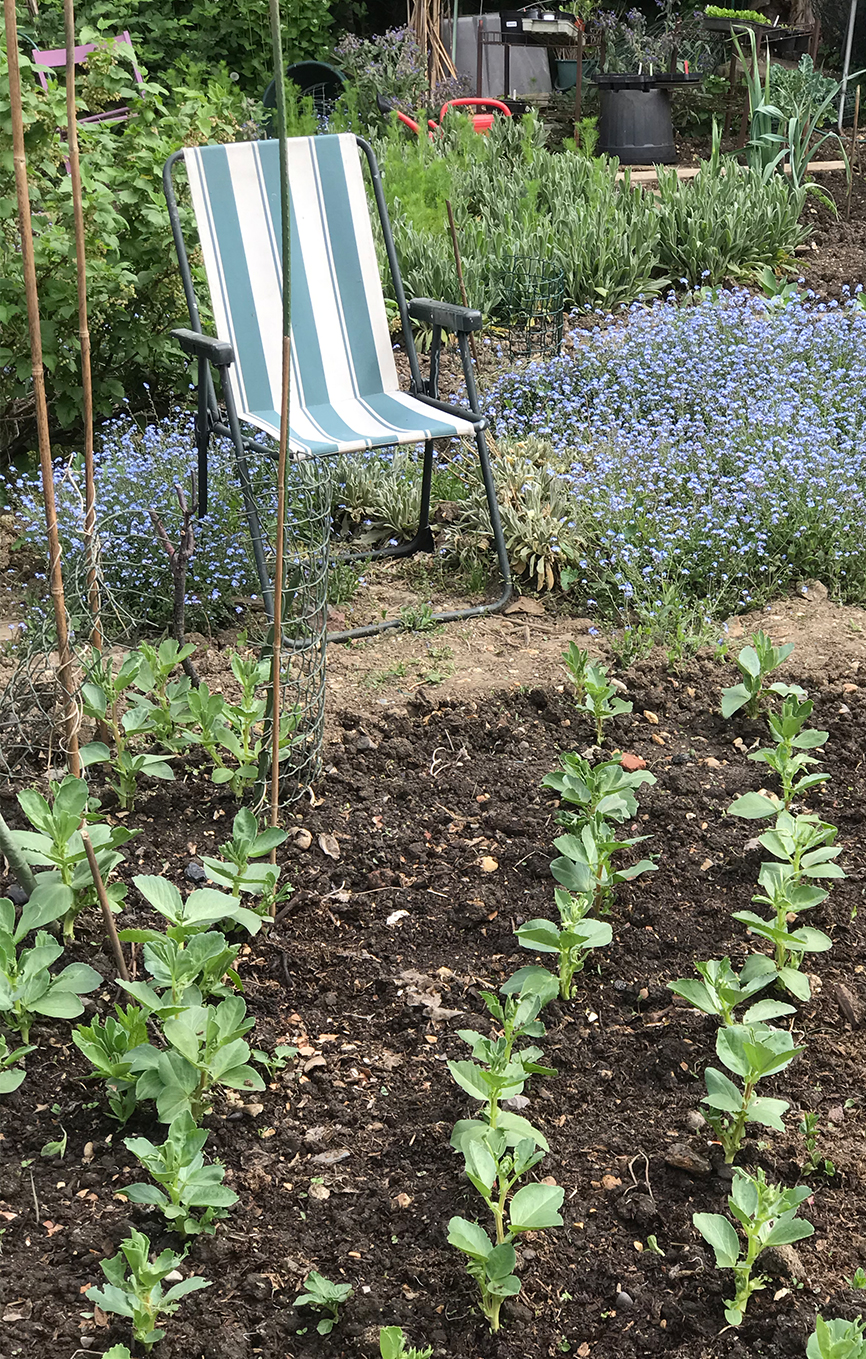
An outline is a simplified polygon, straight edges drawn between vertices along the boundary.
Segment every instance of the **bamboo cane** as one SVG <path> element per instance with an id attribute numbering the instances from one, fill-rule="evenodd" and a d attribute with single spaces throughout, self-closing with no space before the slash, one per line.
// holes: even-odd
<path id="1" fill-rule="evenodd" d="M 75 239 L 84 432 L 85 498 L 84 540 L 87 565 L 88 598 L 91 615 L 91 643 L 98 651 L 103 647 L 100 617 L 100 598 L 97 567 L 95 526 L 96 520 L 95 481 L 93 453 L 93 411 L 90 337 L 88 321 L 86 263 L 82 190 L 79 154 L 75 75 L 75 29 L 74 0 L 64 0 L 64 14 L 66 57 L 66 96 L 68 156 L 71 181 Z"/>
<path id="2" fill-rule="evenodd" d="M 291 346 L 291 256 L 290 213 L 285 106 L 285 79 L 280 18 L 279 0 L 269 0 L 269 13 L 275 76 L 276 110 L 280 157 L 280 180 L 282 248 L 283 302 L 282 314 L 283 326 L 280 432 L 278 451 L 278 486 L 271 678 L 272 699 L 271 758 L 271 793 L 270 826 L 276 827 L 279 819 L 281 695 L 282 611 L 287 456 L 289 425 Z M 276 864 L 276 848 L 271 850 L 270 863 Z"/>
<path id="3" fill-rule="evenodd" d="M 15 0 L 3 0 L 8 64 L 10 108 L 13 138 L 13 154 L 23 270 L 30 336 L 31 358 L 41 475 L 47 530 L 50 590 L 55 618 L 59 661 L 58 676 L 63 697 L 65 741 L 70 771 L 76 778 L 81 774 L 78 750 L 78 712 L 71 683 L 72 668 L 61 566 L 61 551 L 57 524 L 47 404 L 45 389 L 38 296 L 26 162 Z"/>

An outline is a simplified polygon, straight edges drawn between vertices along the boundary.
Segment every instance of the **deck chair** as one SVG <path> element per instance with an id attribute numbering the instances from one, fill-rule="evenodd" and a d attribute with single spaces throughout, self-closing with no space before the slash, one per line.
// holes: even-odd
<path id="1" fill-rule="evenodd" d="M 66 67 L 67 55 L 67 48 L 49 49 L 34 48 L 31 53 L 31 59 L 35 67 L 37 77 L 43 89 L 47 91 L 48 85 L 46 70 Z M 82 115 L 77 121 L 83 124 L 102 122 L 118 122 L 127 120 L 131 112 L 125 105 L 95 114 Z M 137 84 L 143 85 L 143 78 L 136 64 L 131 38 L 127 29 L 113 39 L 115 45 L 129 46 L 134 78 Z M 76 66 L 85 63 L 88 55 L 97 50 L 98 44 L 94 43 L 77 45 L 74 49 L 74 59 Z"/>
<path id="2" fill-rule="evenodd" d="M 293 460 L 324 458 L 405 444 L 424 444 L 418 527 L 412 541 L 363 555 L 363 560 L 435 551 L 429 518 L 434 439 L 472 438 L 477 450 L 502 584 L 495 602 L 433 614 L 442 623 L 501 610 L 511 597 L 511 577 L 468 346 L 468 335 L 482 325 L 479 311 L 422 298 L 406 302 L 377 163 L 370 145 L 351 134 L 289 139 L 287 149 L 291 205 L 292 269 L 292 357 L 289 450 Z M 208 442 L 215 435 L 231 437 L 266 611 L 272 618 L 272 590 L 252 484 L 252 459 L 275 458 L 274 449 L 243 433 L 243 425 L 278 439 L 281 380 L 282 320 L 279 142 L 263 141 L 188 148 L 171 155 L 164 169 L 164 186 L 192 328 L 172 331 L 185 353 L 198 359 L 198 408 L 196 427 L 200 511 L 206 510 Z M 409 394 L 400 390 L 383 296 L 360 158 L 368 164 L 402 325 L 411 378 Z M 173 172 L 182 160 L 188 178 L 216 325 L 216 338 L 203 334 L 173 183 Z M 438 367 L 443 329 L 457 334 L 466 384 L 468 409 L 461 409 L 438 400 Z M 409 318 L 432 326 L 431 377 L 422 379 Z M 396 618 L 330 635 L 332 641 L 372 635 L 403 624 Z M 225 416 L 218 407 L 210 369 L 218 371 Z"/>

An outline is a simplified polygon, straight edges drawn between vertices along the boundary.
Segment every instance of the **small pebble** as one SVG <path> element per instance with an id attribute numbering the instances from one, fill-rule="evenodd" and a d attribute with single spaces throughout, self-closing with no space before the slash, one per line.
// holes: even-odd
<path id="1" fill-rule="evenodd" d="M 17 883 L 13 883 L 5 890 L 4 894 L 14 906 L 24 906 L 29 900 L 29 893 Z"/>
<path id="2" fill-rule="evenodd" d="M 291 833 L 291 839 L 295 847 L 302 851 L 309 849 L 312 843 L 312 835 L 310 831 L 303 827 L 297 827 Z"/>
<path id="3" fill-rule="evenodd" d="M 686 1123 L 691 1132 L 698 1132 L 706 1127 L 706 1120 L 702 1114 L 696 1110 L 688 1112 L 686 1116 Z"/>
<path id="4" fill-rule="evenodd" d="M 616 1307 L 623 1310 L 629 1309 L 634 1306 L 634 1301 L 630 1294 L 624 1291 L 620 1291 L 616 1293 L 615 1303 Z"/>
<path id="5" fill-rule="evenodd" d="M 200 865 L 194 862 L 190 862 L 184 869 L 184 877 L 189 881 L 193 883 L 202 883 L 208 881 L 208 876 L 204 868 Z"/>

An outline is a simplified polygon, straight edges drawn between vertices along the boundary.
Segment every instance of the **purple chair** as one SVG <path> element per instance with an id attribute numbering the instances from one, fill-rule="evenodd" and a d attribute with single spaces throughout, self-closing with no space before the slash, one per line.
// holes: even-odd
<path id="1" fill-rule="evenodd" d="M 35 47 L 30 56 L 37 69 L 36 73 L 43 89 L 47 91 L 48 82 L 45 71 L 38 68 L 65 68 L 67 60 L 67 53 L 65 48 L 39 50 Z M 130 110 L 124 106 L 119 108 L 85 116 L 79 119 L 80 123 L 117 122 L 126 120 L 130 115 Z M 115 38 L 114 43 L 128 46 L 132 55 L 133 72 L 137 84 L 143 85 L 143 78 L 135 63 L 130 33 L 126 30 Z M 76 65 L 85 63 L 88 55 L 100 46 L 95 43 L 77 45 L 74 50 L 74 59 Z"/>

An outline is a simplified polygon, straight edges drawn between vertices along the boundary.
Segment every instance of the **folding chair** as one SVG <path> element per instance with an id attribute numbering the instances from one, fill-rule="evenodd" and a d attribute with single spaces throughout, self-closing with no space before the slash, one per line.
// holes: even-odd
<path id="1" fill-rule="evenodd" d="M 479 311 L 422 298 L 406 302 L 375 155 L 363 138 L 345 134 L 289 139 L 287 150 L 291 205 L 292 271 L 292 355 L 289 451 L 293 460 L 315 459 L 404 444 L 424 443 L 418 529 L 410 542 L 363 555 L 363 560 L 435 551 L 429 518 L 434 439 L 474 438 L 502 580 L 501 594 L 494 602 L 433 614 L 441 622 L 475 617 L 503 608 L 511 596 L 511 576 L 469 352 L 468 335 L 482 325 Z M 272 590 L 251 476 L 250 458 L 275 458 L 274 449 L 243 435 L 242 423 L 278 439 L 282 352 L 281 224 L 278 141 L 262 141 L 188 148 L 171 155 L 164 168 L 164 186 L 192 328 L 171 332 L 186 353 L 198 359 L 198 410 L 196 422 L 200 512 L 206 509 L 208 443 L 213 434 L 231 437 L 267 616 L 272 617 Z M 409 394 L 400 391 L 381 285 L 359 150 L 368 164 L 402 325 L 411 376 Z M 203 334 L 172 178 L 175 165 L 184 160 L 215 318 L 217 339 Z M 438 369 L 443 329 L 456 333 L 466 382 L 468 410 L 438 400 Z M 422 379 L 409 317 L 432 326 L 430 378 Z M 334 642 L 403 626 L 398 618 L 330 635 Z M 209 365 L 218 370 L 226 416 L 218 408 Z"/>
<path id="2" fill-rule="evenodd" d="M 31 58 L 36 68 L 36 75 L 43 89 L 47 91 L 48 81 L 45 73 L 45 69 L 66 68 L 67 52 L 65 48 L 51 49 L 42 49 L 34 48 L 31 53 Z M 124 121 L 130 117 L 130 111 L 125 105 L 95 114 L 85 115 L 77 120 L 81 123 L 112 122 Z M 113 39 L 115 46 L 129 46 L 134 78 L 137 84 L 143 85 L 143 78 L 136 64 L 130 34 L 126 30 Z M 89 54 L 97 50 L 100 45 L 95 43 L 77 45 L 74 50 L 74 60 L 76 65 L 84 64 Z"/>

